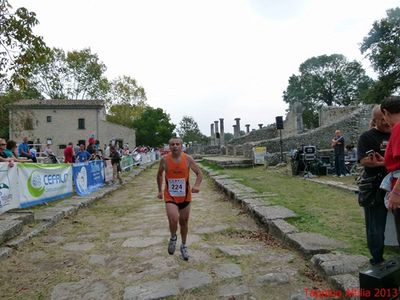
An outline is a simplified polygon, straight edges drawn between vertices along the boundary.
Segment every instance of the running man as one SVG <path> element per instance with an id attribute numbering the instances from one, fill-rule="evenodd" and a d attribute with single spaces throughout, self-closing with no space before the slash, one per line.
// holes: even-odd
<path id="1" fill-rule="evenodd" d="M 180 249 L 182 257 L 186 262 L 189 258 L 188 250 L 186 244 L 188 229 L 188 224 L 190 211 L 191 193 L 199 193 L 200 189 L 200 185 L 203 177 L 202 173 L 200 169 L 193 159 L 182 151 L 182 140 L 178 138 L 172 138 L 169 142 L 170 153 L 165 156 L 161 159 L 157 175 L 158 195 L 159 200 L 164 198 L 166 205 L 166 211 L 169 223 L 169 227 L 171 235 L 168 247 L 168 254 L 174 255 L 177 239 L 178 221 L 180 226 L 180 231 L 182 242 Z M 196 174 L 195 185 L 191 188 L 189 182 L 189 177 L 190 169 Z M 162 190 L 163 174 L 165 171 L 165 184 L 164 193 Z"/>

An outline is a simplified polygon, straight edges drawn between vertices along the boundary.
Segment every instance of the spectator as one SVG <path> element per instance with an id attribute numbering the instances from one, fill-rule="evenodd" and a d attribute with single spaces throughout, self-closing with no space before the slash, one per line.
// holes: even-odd
<path id="1" fill-rule="evenodd" d="M 383 158 L 384 152 L 381 145 L 389 140 L 390 134 L 390 128 L 383 118 L 379 105 L 372 109 L 372 123 L 374 127 L 361 134 L 358 141 L 357 149 L 359 161 L 364 168 L 359 181 L 359 192 L 358 197 L 360 206 L 364 207 L 364 211 L 367 243 L 368 248 L 372 257 L 370 260 L 371 265 L 375 265 L 384 261 L 383 255 L 384 251 L 385 230 L 387 214 L 387 210 L 384 204 L 384 192 L 378 187 L 386 174 L 385 163 Z"/>
<path id="2" fill-rule="evenodd" d="M 345 164 L 345 145 L 344 147 L 345 142 L 344 138 L 340 130 L 336 130 L 335 133 L 335 137 L 332 139 L 331 144 L 334 149 L 335 163 L 335 167 L 336 175 L 340 177 L 342 177 L 346 175 Z"/>
<path id="3" fill-rule="evenodd" d="M 75 160 L 74 155 L 75 157 L 74 152 L 73 143 L 71 142 L 69 142 L 67 147 L 64 150 L 64 163 L 74 163 Z"/>
<path id="4" fill-rule="evenodd" d="M 18 156 L 21 157 L 26 157 L 27 159 L 31 159 L 35 164 L 37 161 L 36 156 L 32 155 L 29 148 L 28 142 L 28 138 L 26 137 L 23 138 L 23 143 L 20 144 L 18 148 Z"/>
<path id="5" fill-rule="evenodd" d="M 121 158 L 120 155 L 116 149 L 115 146 L 111 146 L 110 149 L 110 157 L 113 169 L 113 180 L 114 184 L 117 178 L 118 179 L 120 184 L 124 183 L 123 182 L 122 179 L 120 175 L 121 169 L 120 162 Z"/>
<path id="6" fill-rule="evenodd" d="M 76 154 L 76 162 L 85 162 L 89 160 L 91 156 L 91 154 L 87 151 L 85 149 L 85 145 L 81 143 L 79 151 Z"/>
<path id="7" fill-rule="evenodd" d="M 51 148 L 51 144 L 47 144 L 45 149 L 44 150 L 44 155 L 49 156 L 55 156 L 55 155 L 52 149 Z"/>
<path id="8" fill-rule="evenodd" d="M 9 167 L 13 167 L 14 165 L 14 159 L 9 157 L 7 157 L 6 153 L 4 151 L 7 145 L 5 139 L 0 138 L 0 162 L 7 162 L 9 163 Z"/>
<path id="9" fill-rule="evenodd" d="M 6 153 L 7 157 L 15 159 L 14 160 L 14 162 L 32 162 L 32 160 L 25 160 L 27 159 L 22 160 L 18 159 L 17 153 L 18 154 L 16 141 L 10 140 L 8 142 L 7 140 L 6 150 L 5 148 L 4 153 Z"/>

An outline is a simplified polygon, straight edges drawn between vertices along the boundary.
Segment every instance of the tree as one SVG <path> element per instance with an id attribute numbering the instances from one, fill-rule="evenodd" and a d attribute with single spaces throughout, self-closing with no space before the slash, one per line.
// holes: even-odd
<path id="1" fill-rule="evenodd" d="M 134 105 L 127 103 L 123 103 L 125 104 L 118 104 L 112 105 L 108 111 L 106 118 L 107 121 L 122 125 L 131 128 L 133 128 L 133 121 L 140 117 L 142 113 L 146 110 L 146 106 L 142 106 Z"/>
<path id="2" fill-rule="evenodd" d="M 109 105 L 118 104 L 127 104 L 134 105 L 138 107 L 145 107 L 147 99 L 145 91 L 143 87 L 137 85 L 137 81 L 133 78 L 129 76 L 125 76 L 119 77 L 111 82 Z"/>
<path id="3" fill-rule="evenodd" d="M 346 106 L 352 104 L 357 104 L 362 101 L 361 96 L 371 85 L 373 81 L 366 74 L 360 63 L 356 61 L 348 62 L 344 56 L 339 54 L 334 54 L 329 56 L 325 55 L 310 58 L 301 64 L 299 70 L 301 75 L 292 75 L 289 79 L 289 83 L 287 88 L 283 95 L 283 99 L 292 106 L 296 103 L 301 103 L 304 109 L 303 116 L 309 119 L 303 118 L 303 122 L 307 127 L 312 128 L 315 126 L 315 116 L 319 108 L 324 105 L 330 106 L 335 105 Z"/>
<path id="4" fill-rule="evenodd" d="M 136 143 L 139 145 L 146 145 L 152 147 L 157 147 L 163 145 L 164 143 L 168 143 L 169 139 L 173 136 L 173 132 L 176 126 L 172 123 L 171 123 L 169 115 L 159 108 L 146 107 L 145 111 L 142 113 L 138 119 L 134 120 L 133 125 L 136 130 Z"/>
<path id="5" fill-rule="evenodd" d="M 20 86 L 24 86 L 25 78 L 30 74 L 32 62 L 41 60 L 48 50 L 42 38 L 33 34 L 32 28 L 39 23 L 34 12 L 30 12 L 25 8 L 19 8 L 13 13 L 10 12 L 12 7 L 7 0 L 0 0 L 0 90 L 4 91 L 6 86 L 11 83 L 11 75 L 13 81 L 18 83 Z"/>
<path id="6" fill-rule="evenodd" d="M 184 143 L 195 142 L 200 143 L 206 138 L 200 131 L 197 123 L 192 117 L 188 116 L 183 116 L 178 128 L 177 127 L 177 131 L 180 137 L 183 141 Z"/>
<path id="7" fill-rule="evenodd" d="M 366 37 L 365 36 L 360 48 L 362 54 L 365 54 L 370 60 L 375 71 L 377 71 L 379 75 L 378 81 L 376 82 L 368 95 L 370 102 L 376 101 L 375 103 L 397 90 L 398 92 L 400 85 L 400 8 L 398 7 L 387 11 L 387 17 L 373 23 L 372 28 Z"/>
<path id="8" fill-rule="evenodd" d="M 105 99 L 109 93 L 110 89 L 110 83 L 104 75 L 106 67 L 98 58 L 97 54 L 92 54 L 89 48 L 78 51 L 66 52 L 61 49 L 53 48 L 46 56 L 46 60 L 36 63 L 33 67 L 32 75 L 29 79 L 29 85 L 35 87 L 45 98 L 56 99 Z"/>

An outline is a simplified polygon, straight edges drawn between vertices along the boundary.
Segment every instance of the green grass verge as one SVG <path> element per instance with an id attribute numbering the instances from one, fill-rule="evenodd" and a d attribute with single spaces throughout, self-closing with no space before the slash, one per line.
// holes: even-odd
<path id="1" fill-rule="evenodd" d="M 349 246 L 344 249 L 338 249 L 351 254 L 360 254 L 369 256 L 369 252 L 366 245 L 364 215 L 362 208 L 358 204 L 356 194 L 354 193 L 323 185 L 306 180 L 299 176 L 290 176 L 287 169 L 277 169 L 261 167 L 250 168 L 218 169 L 219 173 L 228 175 L 235 179 L 239 179 L 241 183 L 252 188 L 261 193 L 265 192 L 277 194 L 276 195 L 265 199 L 275 205 L 281 205 L 295 212 L 298 217 L 287 219 L 288 222 L 295 226 L 301 231 L 305 231 L 319 233 L 328 237 L 343 241 Z M 394 249 L 388 249 L 384 251 L 388 255 L 394 254 Z M 344 179 L 350 181 L 355 179 Z M 207 165 L 202 162 L 201 165 Z"/>

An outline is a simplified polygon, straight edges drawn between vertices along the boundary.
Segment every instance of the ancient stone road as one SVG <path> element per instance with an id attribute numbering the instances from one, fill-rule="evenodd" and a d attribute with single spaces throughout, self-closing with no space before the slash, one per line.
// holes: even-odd
<path id="1" fill-rule="evenodd" d="M 227 200 L 207 179 L 203 181 L 201 193 L 194 196 L 189 227 L 189 248 L 190 258 L 188 262 L 181 260 L 179 254 L 180 237 L 177 246 L 177 252 L 171 257 L 167 252 L 167 244 L 169 237 L 168 226 L 163 202 L 156 198 L 156 165 L 114 193 L 98 201 L 88 208 L 79 210 L 78 214 L 57 224 L 42 235 L 33 239 L 20 250 L 0 264 L 0 299 L 156 299 L 166 297 L 181 299 L 304 299 L 304 288 L 328 289 L 326 282 L 313 281 L 313 273 L 302 257 L 271 238 L 241 209 Z"/>

